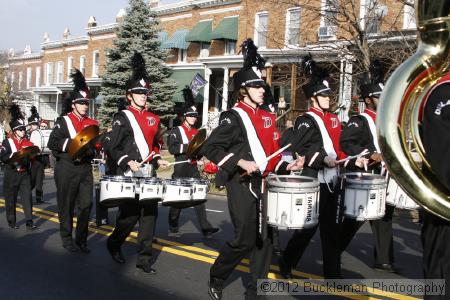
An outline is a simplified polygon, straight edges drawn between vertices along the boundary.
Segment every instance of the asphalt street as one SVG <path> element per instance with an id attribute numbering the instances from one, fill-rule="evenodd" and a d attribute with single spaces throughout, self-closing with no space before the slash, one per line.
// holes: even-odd
<path id="1" fill-rule="evenodd" d="M 109 225 L 97 228 L 94 223 L 95 210 L 92 214 L 92 221 L 88 245 L 91 250 L 90 254 L 71 254 L 62 248 L 58 230 L 59 226 L 57 217 L 56 192 L 52 173 L 47 170 L 44 185 L 45 200 L 48 204 L 34 206 L 35 222 L 40 226 L 39 230 L 32 232 L 26 231 L 23 212 L 18 208 L 18 230 L 10 229 L 7 225 L 4 208 L 3 185 L 0 197 L 0 299 L 193 299 L 208 299 L 207 288 L 209 269 L 222 245 L 233 237 L 233 229 L 229 217 L 225 196 L 210 195 L 207 202 L 208 218 L 211 223 L 222 230 L 212 238 L 206 240 L 200 232 L 194 210 L 191 208 L 183 209 L 180 220 L 180 237 L 169 236 L 167 219 L 168 208 L 160 206 L 156 232 L 158 243 L 154 245 L 155 267 L 158 275 L 148 275 L 135 268 L 136 231 L 122 249 L 128 263 L 120 265 L 112 261 L 106 249 L 106 237 L 112 230 L 117 209 L 109 209 Z M 411 221 L 408 211 L 396 211 L 394 219 L 394 233 L 395 265 L 400 271 L 398 275 L 373 270 L 373 239 L 370 227 L 367 223 L 361 228 L 342 258 L 344 278 L 369 278 L 373 279 L 388 278 L 396 279 L 405 278 L 422 278 L 421 258 L 420 225 Z M 322 275 L 322 262 L 319 233 L 317 232 L 294 273 L 299 278 L 316 278 Z M 226 283 L 223 299 L 243 299 L 245 282 L 249 280 L 248 261 L 244 260 Z M 359 296 L 348 296 L 354 299 L 413 299 L 399 294 L 393 294 L 388 297 L 377 295 L 371 297 Z M 291 233 L 290 231 L 281 231 L 281 245 L 285 245 Z M 274 256 L 270 276 L 276 279 L 278 270 Z M 326 299 L 343 298 L 334 294 Z M 3 184 L 3 173 L 0 173 L 0 184 Z M 295 296 L 284 296 L 288 299 L 295 299 Z M 276 299 L 280 297 L 273 296 L 269 299 Z"/>

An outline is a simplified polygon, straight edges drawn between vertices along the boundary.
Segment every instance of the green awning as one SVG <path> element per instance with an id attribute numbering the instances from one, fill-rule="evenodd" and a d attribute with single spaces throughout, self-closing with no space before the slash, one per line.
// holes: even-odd
<path id="1" fill-rule="evenodd" d="M 182 91 L 186 85 L 189 86 L 193 79 L 196 73 L 198 73 L 204 77 L 204 69 L 184 69 L 182 70 L 174 70 L 170 78 L 176 82 L 177 89 L 176 90 L 173 97 L 173 102 L 184 103 L 184 99 L 183 96 Z M 204 88 L 200 88 L 198 96 L 194 98 L 196 103 L 202 103 L 204 98 L 203 95 Z"/>
<path id="2" fill-rule="evenodd" d="M 197 24 L 190 32 L 186 37 L 186 41 L 191 42 L 208 42 L 212 41 L 210 36 L 212 31 L 212 20 L 208 20 L 206 21 L 201 21 L 197 23 Z"/>
<path id="3" fill-rule="evenodd" d="M 160 48 L 163 49 L 162 46 L 167 40 L 168 38 L 168 33 L 164 31 L 160 31 L 159 33 L 158 31 L 158 40 L 160 44 Z"/>
<path id="4" fill-rule="evenodd" d="M 238 38 L 238 17 L 227 17 L 229 18 L 224 18 L 220 23 L 213 31 L 211 34 L 211 39 L 214 40 L 224 39 L 225 40 L 237 40 Z"/>
<path id="5" fill-rule="evenodd" d="M 189 44 L 186 41 L 186 36 L 189 32 L 189 30 L 187 29 L 182 29 L 175 32 L 174 33 L 168 40 L 164 42 L 161 46 L 164 49 L 171 49 L 175 48 L 180 49 L 187 49 Z"/>

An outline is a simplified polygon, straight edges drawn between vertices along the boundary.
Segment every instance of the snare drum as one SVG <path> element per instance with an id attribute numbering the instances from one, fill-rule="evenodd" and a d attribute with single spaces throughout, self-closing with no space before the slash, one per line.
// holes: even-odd
<path id="1" fill-rule="evenodd" d="M 344 215 L 357 220 L 357 221 L 372 220 L 380 219 L 384 216 L 385 212 L 386 184 L 385 177 L 377 174 L 361 173 L 349 173 L 342 175 L 345 179 L 345 198 Z"/>
<path id="2" fill-rule="evenodd" d="M 162 205 L 170 205 L 175 203 L 186 202 L 190 202 L 192 195 L 192 184 L 184 180 L 180 179 L 171 179 L 167 180 L 164 180 L 164 185 L 163 198 Z"/>
<path id="3" fill-rule="evenodd" d="M 100 180 L 100 202 L 103 206 L 108 207 L 112 207 L 117 206 L 128 201 L 134 201 L 136 192 L 135 185 L 135 180 L 129 177 L 121 176 L 103 176 Z"/>
<path id="4" fill-rule="evenodd" d="M 145 178 L 140 180 L 139 183 L 139 188 L 137 189 L 139 192 L 139 202 L 152 202 L 161 200 L 163 196 L 163 191 L 164 187 L 163 180 L 156 178 L 151 177 L 149 178 Z"/>
<path id="5" fill-rule="evenodd" d="M 207 195 L 209 188 L 209 181 L 201 178 L 181 178 L 192 185 L 192 200 L 206 200 Z"/>
<path id="6" fill-rule="evenodd" d="M 414 202 L 397 183 L 392 177 L 389 179 L 388 186 L 386 196 L 386 203 L 390 205 L 394 206 L 400 209 L 414 210 L 419 208 L 419 205 Z"/>
<path id="7" fill-rule="evenodd" d="M 319 217 L 319 193 L 320 189 L 318 180 L 308 177 L 303 176 L 287 175 L 280 176 L 274 175 L 269 175 L 267 179 L 268 192 L 267 211 L 267 223 L 273 226 L 279 227 L 281 229 L 298 229 L 315 227 L 318 223 Z"/>

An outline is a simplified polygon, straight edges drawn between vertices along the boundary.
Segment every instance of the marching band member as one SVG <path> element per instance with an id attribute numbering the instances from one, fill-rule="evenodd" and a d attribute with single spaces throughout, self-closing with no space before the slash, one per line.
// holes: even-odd
<path id="1" fill-rule="evenodd" d="M 173 128 L 168 137 L 167 143 L 169 152 L 175 156 L 175 162 L 188 160 L 186 153 L 189 143 L 198 131 L 194 126 L 197 121 L 198 113 L 190 87 L 186 87 L 183 91 L 185 106 L 183 114 L 183 123 L 179 126 Z M 195 178 L 201 178 L 197 166 L 202 161 L 192 161 L 194 162 L 183 163 L 174 165 L 174 172 L 172 176 L 173 179 L 186 177 Z M 205 204 L 195 205 L 194 207 L 202 232 L 205 237 L 210 237 L 220 229 L 212 227 L 212 226 L 207 219 Z M 178 234 L 178 223 L 181 211 L 181 208 L 170 207 L 169 214 L 169 232 L 173 234 Z"/>
<path id="2" fill-rule="evenodd" d="M 366 107 L 364 112 L 359 115 L 351 117 L 343 130 L 340 141 L 342 150 L 348 155 L 357 155 L 367 149 L 372 163 L 367 167 L 369 172 L 378 174 L 382 173 L 382 158 L 378 143 L 376 131 L 376 111 L 383 88 L 381 67 L 378 61 L 374 61 L 371 66 L 372 83 L 361 85 L 360 89 L 362 102 L 363 100 Z M 374 252 L 375 260 L 374 269 L 381 271 L 396 272 L 393 266 L 393 246 L 392 217 L 395 207 L 391 205 L 386 205 L 385 214 L 383 218 L 370 221 L 375 240 L 375 248 Z M 345 250 L 350 243 L 353 237 L 364 222 L 357 221 L 350 218 L 345 218 L 342 224 L 341 253 Z M 366 172 L 360 167 L 357 172 Z"/>
<path id="3" fill-rule="evenodd" d="M 116 113 L 114 117 L 107 147 L 108 159 L 116 165 L 116 175 L 123 175 L 129 169 L 134 172 L 139 172 L 139 162 L 151 162 L 154 167 L 168 165 L 167 161 L 161 159 L 159 142 L 157 135 L 161 121 L 158 116 L 146 110 L 145 107 L 149 90 L 149 83 L 144 60 L 139 53 L 135 53 L 132 59 L 133 74 L 126 84 L 126 96 L 129 106 Z M 139 245 L 136 267 L 149 274 L 156 274 L 156 270 L 152 268 L 152 245 L 158 210 L 157 202 L 143 205 L 136 201 L 120 205 L 115 228 L 107 241 L 107 249 L 116 263 L 126 263 L 120 248 L 132 231 L 135 225 L 139 221 L 138 241 Z"/>
<path id="4" fill-rule="evenodd" d="M 431 170 L 443 186 L 450 190 L 450 103 L 449 99 L 450 93 L 450 72 L 442 78 L 436 84 L 428 95 L 423 106 L 422 131 L 423 146 L 426 154 L 426 158 L 430 164 Z M 446 284 L 445 295 L 437 296 L 425 295 L 424 299 L 446 299 L 450 293 L 450 250 L 450 222 L 424 210 L 424 216 L 421 236 L 423 247 L 423 263 L 424 277 L 427 279 L 446 279 Z"/>
<path id="5" fill-rule="evenodd" d="M 45 165 L 44 156 L 41 154 L 37 156 L 35 160 L 34 159 L 32 163 L 31 174 L 31 190 L 35 189 L 36 197 L 36 204 L 42 204 L 46 203 L 43 198 L 43 181 L 45 177 L 44 169 Z M 32 106 L 31 111 L 31 115 L 28 119 L 30 141 L 39 148 L 42 153 L 44 146 L 44 139 L 42 134 L 39 128 L 39 122 L 40 120 L 39 115 L 35 106 Z"/>
<path id="6" fill-rule="evenodd" d="M 288 243 L 279 260 L 280 274 L 286 278 L 292 278 L 291 269 L 297 265 L 310 241 L 319 226 L 321 239 L 323 260 L 323 272 L 325 278 L 341 278 L 341 272 L 339 254 L 337 248 L 339 244 L 339 238 L 336 228 L 337 199 L 333 194 L 333 182 L 337 174 L 337 166 L 336 159 L 346 157 L 340 149 L 339 140 L 342 125 L 336 115 L 329 113 L 331 91 L 325 78 L 329 76 L 326 71 L 318 67 L 311 57 L 306 57 L 304 63 L 305 71 L 311 75 L 310 82 L 302 87 L 305 95 L 311 102 L 311 107 L 307 113 L 298 117 L 295 122 L 292 152 L 306 157 L 305 162 L 301 175 L 318 178 L 320 185 L 319 218 L 319 225 L 308 229 L 296 230 Z"/>
<path id="7" fill-rule="evenodd" d="M 261 79 L 257 67 L 262 68 L 265 61 L 258 55 L 252 40 L 249 39 L 243 43 L 244 67 L 233 76 L 233 85 L 239 101 L 233 108 L 221 114 L 218 128 L 214 129 L 209 137 L 205 142 L 200 153 L 219 166 L 223 173 L 224 183 L 218 183 L 219 186 L 225 185 L 227 189 L 228 206 L 235 233 L 234 239 L 224 245 L 210 271 L 209 294 L 212 299 L 221 299 L 224 281 L 228 278 L 238 264 L 246 255 L 250 253 L 250 269 L 253 281 L 248 285 L 246 296 L 250 298 L 256 296 L 256 279 L 267 277 L 271 258 L 271 244 L 264 223 L 262 197 L 264 191 L 261 187 L 264 177 L 270 172 L 277 171 L 296 170 L 302 167 L 302 160 L 299 159 L 290 164 L 280 161 L 280 155 L 266 163 L 265 158 L 279 149 L 278 140 L 280 135 L 277 129 L 274 116 L 268 112 L 259 108 L 263 102 L 265 82 Z M 251 176 L 243 176 L 244 171 Z"/>
<path id="8" fill-rule="evenodd" d="M 88 226 L 93 197 L 93 178 L 91 160 L 95 155 L 95 151 L 91 147 L 87 150 L 83 157 L 74 161 L 69 155 L 67 151 L 72 140 L 85 127 L 93 125 L 98 126 L 98 122 L 88 117 L 89 105 L 91 100 L 89 88 L 86 83 L 83 75 L 79 70 L 75 69 L 71 75 L 74 85 L 73 91 L 69 96 L 65 98 L 61 116 L 56 120 L 55 125 L 50 135 L 48 143 L 48 147 L 52 152 L 56 159 L 54 171 L 54 176 L 57 192 L 58 217 L 60 222 L 60 235 L 62 240 L 63 248 L 70 252 L 76 252 L 89 253 L 90 251 L 87 246 Z M 77 221 L 75 239 L 75 245 L 72 236 L 74 212 L 75 206 L 77 210 Z"/>
<path id="9" fill-rule="evenodd" d="M 15 229 L 19 228 L 16 224 L 16 209 L 17 197 L 20 196 L 26 220 L 26 228 L 30 230 L 39 229 L 34 224 L 32 218 L 32 204 L 30 172 L 31 164 L 29 160 L 21 163 L 17 162 L 12 165 L 7 163 L 12 156 L 18 151 L 22 149 L 34 145 L 26 138 L 26 127 L 22 113 L 17 104 L 12 104 L 9 109 L 12 118 L 9 124 L 12 132 L 11 137 L 5 139 L 2 143 L 0 150 L 1 160 L 5 163 L 3 185 L 5 199 L 6 215 L 9 227 Z"/>

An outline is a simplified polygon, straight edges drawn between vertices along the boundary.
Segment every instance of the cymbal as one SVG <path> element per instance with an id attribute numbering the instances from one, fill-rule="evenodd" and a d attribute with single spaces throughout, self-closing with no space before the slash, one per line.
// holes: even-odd
<path id="1" fill-rule="evenodd" d="M 80 156 L 91 146 L 91 142 L 99 135 L 99 127 L 96 125 L 91 125 L 84 128 L 72 139 L 68 149 L 68 153 L 70 157 L 74 160 Z"/>
<path id="2" fill-rule="evenodd" d="M 192 139 L 189 143 L 186 155 L 189 159 L 196 159 L 201 149 L 201 148 L 207 137 L 207 132 L 205 128 L 201 128 L 198 132 Z"/>
<path id="3" fill-rule="evenodd" d="M 8 163 L 12 164 L 17 163 L 22 164 L 25 159 L 29 159 L 34 158 L 38 153 L 39 155 L 40 150 L 38 146 L 30 146 L 28 147 L 22 148 L 22 149 L 14 153 L 12 157 L 8 160 Z"/>

